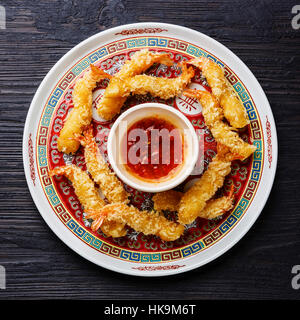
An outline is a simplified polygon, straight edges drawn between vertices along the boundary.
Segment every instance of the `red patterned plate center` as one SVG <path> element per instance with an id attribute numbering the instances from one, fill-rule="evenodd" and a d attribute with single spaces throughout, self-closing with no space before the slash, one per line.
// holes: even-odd
<path id="1" fill-rule="evenodd" d="M 53 182 L 57 193 L 68 211 L 79 224 L 86 228 L 98 238 L 113 245 L 121 248 L 146 252 L 159 252 L 182 247 L 200 240 L 224 222 L 229 215 L 231 211 L 214 220 L 207 220 L 199 218 L 191 224 L 186 226 L 186 230 L 181 238 L 173 242 L 165 242 L 154 236 L 147 236 L 129 228 L 126 237 L 116 238 L 106 237 L 101 231 L 93 232 L 90 228 L 90 221 L 85 219 L 83 209 L 74 191 L 71 183 L 64 177 L 54 177 Z M 123 111 L 131 107 L 144 102 L 157 102 L 164 103 L 177 109 L 186 115 L 196 130 L 201 128 L 204 132 L 204 171 L 216 153 L 216 143 L 206 126 L 201 112 L 202 108 L 200 103 L 195 100 L 181 96 L 166 101 L 146 95 L 147 96 L 133 96 L 128 98 L 122 110 Z M 75 156 L 66 155 L 57 151 L 57 138 L 68 113 L 73 106 L 72 93 L 74 86 L 74 82 L 65 92 L 60 104 L 56 107 L 48 135 L 48 162 L 49 169 L 59 166 L 72 163 L 86 170 L 84 155 L 81 147 Z M 226 178 L 223 188 L 218 191 L 217 196 L 228 194 L 233 183 L 234 187 L 235 202 L 238 202 L 243 192 L 251 170 L 252 157 L 244 161 L 233 161 L 231 173 Z M 96 140 L 101 151 L 107 162 L 107 140 L 110 129 L 114 121 L 102 122 L 95 111 L 96 101 L 100 99 L 108 82 L 104 81 L 99 83 L 93 94 L 93 123 Z M 123 64 L 135 51 L 128 50 L 95 64 L 113 75 L 121 68 Z M 140 192 L 126 185 L 126 189 L 130 194 L 130 202 L 140 209 L 147 210 L 153 209 L 152 194 Z M 147 74 L 172 78 L 177 77 L 180 73 L 180 69 L 175 66 L 169 67 L 155 65 L 147 71 Z M 210 90 L 200 72 L 197 72 L 189 87 L 205 90 Z M 173 51 L 168 51 L 176 64 L 184 60 L 189 60 L 190 56 Z M 246 141 L 251 141 L 251 131 L 249 126 L 240 131 L 240 136 Z M 186 185 L 199 178 L 199 176 L 190 176 L 185 182 L 175 189 L 183 191 Z M 164 212 L 170 220 L 176 220 L 176 214 L 172 212 Z"/>

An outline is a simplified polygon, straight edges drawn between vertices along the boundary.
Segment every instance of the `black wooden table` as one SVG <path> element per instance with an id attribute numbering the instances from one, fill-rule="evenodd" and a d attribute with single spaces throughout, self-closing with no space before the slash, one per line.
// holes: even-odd
<path id="1" fill-rule="evenodd" d="M 267 298 L 300 299 L 300 290 L 293 290 L 291 284 L 291 268 L 300 263 L 300 203 L 299 196 L 300 150 L 299 146 L 300 134 L 300 31 L 292 28 L 292 7 L 297 4 L 297 0 L 217 0 L 211 1 L 167 0 L 163 1 L 121 0 L 97 0 L 73 1 L 55 0 L 33 1 L 1 0 L 0 4 L 6 9 L 6 29 L 0 29 L 0 202 L 0 264 L 6 268 L 7 290 L 0 290 L 0 298 L 82 298 L 86 299 L 123 298 L 135 299 L 148 298 L 243 299 L 263 299 Z M 90 36 L 110 27 L 128 23 L 158 21 L 186 26 L 202 32 L 216 39 L 229 48 L 244 61 L 256 76 L 266 93 L 272 108 L 277 126 L 279 143 L 279 158 L 277 174 L 271 195 L 259 219 L 245 237 L 227 253 L 213 262 L 199 269 L 173 277 L 145 279 L 127 276 L 108 271 L 85 260 L 75 253 L 56 237 L 43 221 L 32 200 L 24 176 L 22 160 L 22 137 L 25 118 L 33 96 L 43 78 L 57 60 L 75 45 Z"/>

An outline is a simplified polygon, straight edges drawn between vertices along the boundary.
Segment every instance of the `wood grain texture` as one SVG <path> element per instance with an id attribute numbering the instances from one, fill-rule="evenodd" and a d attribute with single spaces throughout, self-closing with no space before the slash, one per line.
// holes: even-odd
<path id="1" fill-rule="evenodd" d="M 65 1 L 61 0 L 27 1 L 0 1 L 6 8 L 7 30 L 0 30 L 0 213 L 0 264 L 5 266 L 7 274 L 7 290 L 0 290 L 0 298 L 7 299 L 42 298 L 121 299 L 177 298 L 210 299 L 299 299 L 300 294 L 291 288 L 291 267 L 300 263 L 300 200 L 299 196 L 300 120 L 300 30 L 293 30 L 291 26 L 291 10 L 297 1 L 239 0 L 188 1 L 175 0 L 155 1 L 131 0 L 105 0 Z M 75 45 L 100 31 L 123 23 L 158 21 L 186 26 L 204 33 L 223 43 L 242 59 L 256 76 L 266 93 L 272 108 L 277 126 L 279 143 L 278 171 L 271 195 L 259 219 L 248 233 L 237 245 L 215 261 L 199 269 L 174 277 L 143 279 L 117 274 L 98 267 L 80 257 L 60 241 L 47 226 L 39 214 L 31 198 L 24 176 L 22 160 L 22 136 L 26 115 L 33 96 L 43 78 L 57 60 Z"/>

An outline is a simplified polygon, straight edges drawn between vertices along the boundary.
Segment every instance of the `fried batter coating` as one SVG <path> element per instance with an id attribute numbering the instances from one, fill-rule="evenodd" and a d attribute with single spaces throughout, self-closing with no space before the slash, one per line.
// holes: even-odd
<path id="1" fill-rule="evenodd" d="M 216 199 L 211 199 L 209 200 L 204 208 L 199 215 L 199 217 L 207 219 L 213 219 L 218 217 L 222 215 L 233 208 L 234 202 L 234 185 L 232 184 L 230 192 L 228 196 L 224 196 Z"/>
<path id="2" fill-rule="evenodd" d="M 203 174 L 199 180 L 185 193 L 181 199 L 179 206 L 178 213 L 178 221 L 182 224 L 189 224 L 193 222 L 200 214 L 205 207 L 207 203 L 207 201 L 211 199 L 219 188 L 223 185 L 226 176 L 230 173 L 231 169 L 231 162 L 233 158 L 232 154 L 228 153 L 228 149 L 226 147 L 218 145 L 218 152 L 209 165 L 207 170 Z"/>
<path id="3" fill-rule="evenodd" d="M 188 89 L 183 92 L 185 96 L 199 100 L 203 108 L 202 107 L 202 112 L 205 122 L 205 123 L 208 127 L 210 129 L 218 122 L 222 120 L 223 120 L 224 116 L 223 110 L 220 106 L 216 99 L 213 95 L 206 91 L 199 90 L 193 89 Z"/>
<path id="4" fill-rule="evenodd" d="M 203 108 L 202 112 L 206 125 L 207 125 L 216 141 L 228 147 L 232 153 L 238 154 L 242 160 L 247 158 L 256 150 L 255 146 L 247 143 L 240 138 L 237 132 L 233 131 L 233 129 L 225 123 L 222 120 L 224 116 L 223 111 L 219 104 L 217 100 L 213 95 L 208 92 L 197 90 L 190 89 L 183 92 L 187 97 L 197 98 L 201 103 Z"/>
<path id="5" fill-rule="evenodd" d="M 97 210 L 92 210 L 88 212 L 88 217 L 94 220 L 92 227 L 93 230 L 97 230 L 101 225 L 103 221 L 117 221 L 115 222 L 126 224 L 136 230 L 136 231 L 144 233 L 146 235 L 152 234 L 157 236 L 166 241 L 173 241 L 179 238 L 183 234 L 184 230 L 184 226 L 172 221 L 168 220 L 164 216 L 154 212 L 143 211 L 139 211 L 136 207 L 127 205 L 123 203 L 117 203 L 113 204 L 110 204 Z"/>
<path id="6" fill-rule="evenodd" d="M 246 110 L 235 92 L 230 85 L 224 74 L 224 70 L 214 62 L 204 57 L 196 58 L 189 61 L 189 63 L 197 67 L 201 70 L 207 81 L 212 90 L 213 94 L 216 98 L 220 104 L 224 111 L 224 116 L 229 122 L 232 127 L 237 128 L 241 128 L 249 124 L 249 119 L 248 119 Z"/>
<path id="7" fill-rule="evenodd" d="M 119 72 L 111 79 L 109 84 L 106 89 L 103 96 L 100 100 L 97 107 L 99 116 L 106 120 L 111 120 L 114 116 L 120 112 L 120 110 L 129 94 L 130 94 L 130 90 L 125 82 L 130 78 L 144 72 L 149 68 L 155 63 L 159 63 L 171 66 L 173 62 L 168 54 L 163 54 L 153 53 L 145 49 L 135 53 L 131 58 L 131 60 L 127 60 Z"/>
<path id="8" fill-rule="evenodd" d="M 74 165 L 70 165 L 59 167 L 54 169 L 49 172 L 49 176 L 60 175 L 64 175 L 71 181 L 74 188 L 76 194 L 80 202 L 83 206 L 85 211 L 92 210 L 99 210 L 99 208 L 104 207 L 106 204 L 99 194 L 93 182 L 87 173 L 78 167 Z M 103 224 L 101 228 L 104 233 L 109 236 L 116 237 L 120 237 L 126 235 L 126 229 L 124 228 L 124 224 L 120 223 L 112 222 L 108 221 Z"/>
<path id="9" fill-rule="evenodd" d="M 181 75 L 175 78 L 164 78 L 156 77 L 145 75 L 137 75 L 129 79 L 128 84 L 132 93 L 137 94 L 141 94 L 143 95 L 149 93 L 154 97 L 159 97 L 166 100 L 180 94 L 183 90 L 190 82 L 194 75 L 194 71 L 192 67 L 188 68 L 187 67 L 186 63 L 181 63 L 182 71 Z"/>
<path id="10" fill-rule="evenodd" d="M 124 224 L 120 223 L 116 221 L 106 221 L 101 225 L 101 229 L 104 234 L 113 238 L 116 238 L 125 236 L 127 234 L 127 230 L 125 229 Z"/>
<path id="11" fill-rule="evenodd" d="M 213 219 L 219 216 L 232 209 L 234 200 L 233 193 L 233 188 L 228 196 L 225 196 L 215 199 L 208 200 L 203 210 L 198 213 L 199 217 L 207 219 Z M 163 192 L 155 194 L 155 195 L 152 199 L 154 202 L 154 209 L 158 211 L 168 210 L 173 211 L 178 211 L 179 206 L 183 193 L 172 190 L 167 191 Z"/>
<path id="12" fill-rule="evenodd" d="M 87 167 L 88 170 L 92 176 L 94 181 L 100 186 L 101 190 L 109 203 L 122 202 L 129 203 L 129 198 L 128 200 L 129 194 L 125 190 L 123 184 L 119 181 L 114 172 L 112 172 L 109 168 L 100 152 L 98 147 L 94 139 L 93 134 L 93 127 L 91 124 L 90 127 L 85 130 L 82 135 L 77 135 L 76 137 L 84 147 L 84 154 Z"/>
<path id="13" fill-rule="evenodd" d="M 173 190 L 169 190 L 163 192 L 157 193 L 154 195 L 152 199 L 154 203 L 154 209 L 159 212 L 165 210 L 173 211 L 177 211 L 181 199 L 184 193 Z"/>
<path id="14" fill-rule="evenodd" d="M 199 217 L 207 219 L 212 219 L 217 218 L 217 217 L 222 215 L 233 208 L 233 204 L 234 198 L 231 196 L 225 196 L 215 199 L 208 200 L 204 208 L 198 215 Z"/>
<path id="15" fill-rule="evenodd" d="M 165 53 L 156 53 L 150 52 L 147 48 L 142 50 L 138 51 L 131 57 L 131 60 L 127 60 L 121 69 L 115 76 L 122 78 L 132 77 L 136 75 L 144 72 L 151 67 L 154 63 L 158 63 L 163 64 L 168 66 L 172 66 L 173 62 L 171 59 L 169 54 Z"/>
<path id="16" fill-rule="evenodd" d="M 74 108 L 70 112 L 67 118 L 61 131 L 57 142 L 59 151 L 67 153 L 75 153 L 79 147 L 80 143 L 74 137 L 75 134 L 81 134 L 84 127 L 90 124 L 92 117 L 92 90 L 96 87 L 96 83 L 105 78 L 109 78 L 110 76 L 98 68 L 91 64 L 91 70 L 85 73 L 83 77 L 76 82 L 73 93 L 73 98 Z"/>
<path id="17" fill-rule="evenodd" d="M 236 132 L 232 131 L 230 127 L 226 124 L 223 122 L 218 122 L 215 126 L 211 128 L 212 135 L 213 135 L 217 142 L 218 142 L 225 145 L 230 148 L 231 152 L 239 155 L 241 160 L 243 160 L 247 158 L 252 154 L 255 152 L 256 148 L 255 146 L 247 143 L 240 138 Z"/>

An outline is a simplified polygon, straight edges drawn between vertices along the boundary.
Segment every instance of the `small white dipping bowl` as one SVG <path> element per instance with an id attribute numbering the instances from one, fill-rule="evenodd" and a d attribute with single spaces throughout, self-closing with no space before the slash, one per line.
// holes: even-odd
<path id="1" fill-rule="evenodd" d="M 153 193 L 165 191 L 174 188 L 185 180 L 192 172 L 198 158 L 199 148 L 199 144 L 196 132 L 188 119 L 179 111 L 172 107 L 159 103 L 143 103 L 135 106 L 122 113 L 114 123 L 110 131 L 107 144 L 108 158 L 113 169 L 119 178 L 128 185 L 138 190 Z M 167 120 L 183 132 L 184 150 L 183 162 L 175 173 L 166 179 L 149 181 L 138 177 L 130 172 L 124 163 L 124 158 L 121 152 L 121 146 L 123 139 L 131 125 L 144 118 L 152 117 L 157 116 Z"/>

